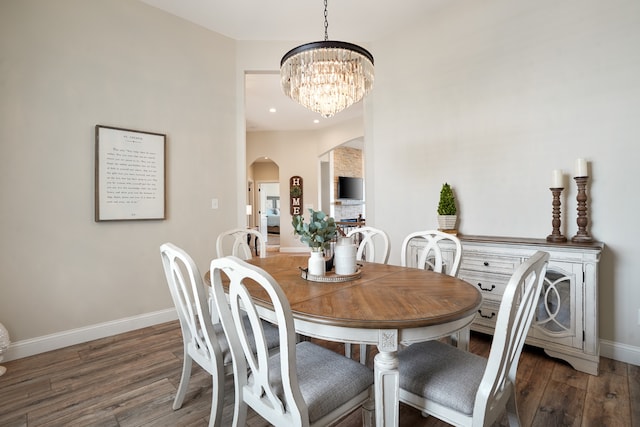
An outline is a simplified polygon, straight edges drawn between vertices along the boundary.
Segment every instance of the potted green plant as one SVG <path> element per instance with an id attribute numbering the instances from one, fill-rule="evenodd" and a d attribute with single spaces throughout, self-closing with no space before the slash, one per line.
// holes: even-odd
<path id="1" fill-rule="evenodd" d="M 457 219 L 457 210 L 455 202 L 455 197 L 450 185 L 448 183 L 444 183 L 441 189 L 437 213 L 438 213 L 438 222 L 440 230 L 447 231 L 455 230 Z"/>
<path id="2" fill-rule="evenodd" d="M 319 276 L 325 274 L 325 263 L 323 251 L 329 248 L 332 240 L 336 238 L 337 234 L 337 226 L 334 219 L 321 211 L 315 211 L 309 208 L 310 218 L 307 224 L 302 215 L 294 215 L 292 221 L 292 225 L 294 229 L 294 233 L 300 236 L 301 241 L 309 246 L 311 250 L 311 255 L 309 259 L 309 274 Z"/>

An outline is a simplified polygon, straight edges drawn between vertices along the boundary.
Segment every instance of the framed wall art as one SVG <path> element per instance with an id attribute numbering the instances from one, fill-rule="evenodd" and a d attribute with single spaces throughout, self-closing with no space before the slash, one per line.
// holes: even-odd
<path id="1" fill-rule="evenodd" d="M 140 220 L 150 220 L 165 219 L 166 202 L 165 197 L 165 169 L 166 135 L 162 134 L 97 125 L 95 129 L 95 221 Z"/>

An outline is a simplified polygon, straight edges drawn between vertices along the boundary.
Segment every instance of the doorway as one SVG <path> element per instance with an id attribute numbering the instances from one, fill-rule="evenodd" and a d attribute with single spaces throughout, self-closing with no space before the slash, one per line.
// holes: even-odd
<path id="1" fill-rule="evenodd" d="M 272 240 L 272 235 L 280 236 L 280 205 L 279 182 L 262 182 L 258 184 L 258 189 L 260 201 L 260 211 L 261 217 L 266 217 L 265 230 L 261 225 L 261 233 L 268 236 L 268 240 Z"/>
<path id="2" fill-rule="evenodd" d="M 260 158 L 249 165 L 247 172 L 247 180 L 249 184 L 250 192 L 248 198 L 248 202 L 252 207 L 252 220 L 250 224 L 253 228 L 257 228 L 264 237 L 269 249 L 275 246 L 279 249 L 280 235 L 280 210 L 281 206 L 280 199 L 279 168 L 277 164 L 269 159 Z M 250 190 L 255 187 L 255 191 Z"/>

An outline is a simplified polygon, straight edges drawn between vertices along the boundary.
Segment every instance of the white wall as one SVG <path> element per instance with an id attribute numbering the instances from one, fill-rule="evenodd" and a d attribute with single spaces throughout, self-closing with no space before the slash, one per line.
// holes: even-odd
<path id="1" fill-rule="evenodd" d="M 233 41 L 136 1 L 10 0 L 0 4 L 0 247 L 0 321 L 9 329 L 13 343 L 166 310 L 173 307 L 161 267 L 158 245 L 170 240 L 190 251 L 203 271 L 214 254 L 215 234 L 236 225 L 236 204 L 244 195 L 229 178 L 236 175 L 235 154 L 235 70 Z M 94 125 L 100 124 L 167 134 L 167 220 L 161 221 L 94 222 Z M 211 210 L 211 198 L 219 198 L 219 210 Z"/>
<path id="2" fill-rule="evenodd" d="M 636 264 L 640 256 L 640 223 L 633 218 L 640 208 L 640 196 L 632 183 L 640 160 L 640 83 L 640 2 L 612 0 L 514 2 L 510 0 L 471 1 L 455 1 L 422 20 L 421 24 L 387 39 L 376 41 L 371 47 L 376 59 L 376 84 L 371 96 L 365 143 L 368 212 L 378 227 L 388 230 L 392 240 L 392 262 L 399 262 L 399 242 L 411 230 L 436 228 L 436 209 L 440 186 L 446 181 L 453 186 L 459 201 L 460 232 L 471 234 L 545 238 L 551 231 L 551 170 L 559 168 L 567 174 L 563 205 L 563 233 L 571 238 L 576 232 L 576 186 L 571 177 L 575 158 L 583 157 L 589 160 L 590 231 L 595 238 L 606 243 L 600 270 L 600 333 L 603 340 L 640 348 L 640 328 L 637 321 L 640 297 Z"/>

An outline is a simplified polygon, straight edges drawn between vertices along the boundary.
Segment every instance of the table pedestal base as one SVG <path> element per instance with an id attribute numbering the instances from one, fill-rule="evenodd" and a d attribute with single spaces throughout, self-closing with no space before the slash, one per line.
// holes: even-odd
<path id="1" fill-rule="evenodd" d="M 379 334 L 378 348 L 379 352 L 374 359 L 376 426 L 399 426 L 399 373 L 398 369 L 399 363 L 397 355 L 398 345 L 398 330 L 381 330 Z"/>

